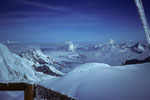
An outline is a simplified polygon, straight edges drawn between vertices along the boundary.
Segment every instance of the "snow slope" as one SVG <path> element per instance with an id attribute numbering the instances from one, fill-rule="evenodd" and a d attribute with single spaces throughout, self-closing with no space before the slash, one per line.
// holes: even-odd
<path id="1" fill-rule="evenodd" d="M 10 52 L 9 50 L 5 45 L 1 44 L 0 45 L 0 80 L 27 80 L 38 81 L 43 80 L 42 77 L 45 79 L 49 79 L 48 75 L 47 78 L 42 76 L 44 76 L 44 74 L 40 73 L 37 72 L 33 70 L 29 64 L 28 64 L 26 60 L 22 59 L 22 58 L 15 54 Z M 38 78 L 37 76 L 38 74 Z"/>
<path id="2" fill-rule="evenodd" d="M 39 82 L 39 84 L 52 89 L 76 98 L 79 100 L 150 100 L 150 77 L 149 79 L 150 73 L 150 63 L 140 64 L 135 65 L 117 66 L 111 66 L 106 64 L 96 63 L 88 63 L 80 66 L 76 68 L 62 78 L 55 78 L 51 80 L 47 80 L 42 82 Z"/>

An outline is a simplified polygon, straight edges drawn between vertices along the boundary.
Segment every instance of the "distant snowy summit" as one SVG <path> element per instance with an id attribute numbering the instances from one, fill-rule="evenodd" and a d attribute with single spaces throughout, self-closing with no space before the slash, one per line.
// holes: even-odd
<path id="1" fill-rule="evenodd" d="M 134 44 L 131 48 L 131 50 L 137 53 L 141 53 L 147 50 L 150 50 L 150 46 L 147 44 L 135 43 L 137 44 Z"/>
<path id="2" fill-rule="evenodd" d="M 110 39 L 110 40 L 104 43 L 99 44 L 95 45 L 91 45 L 89 48 L 90 50 L 94 50 L 105 49 L 111 49 L 115 47 L 117 47 L 117 45 L 114 40 Z"/>
<path id="3" fill-rule="evenodd" d="M 115 43 L 115 41 L 111 39 L 107 42 L 96 45 L 92 45 L 88 46 L 87 50 L 91 51 L 92 49 L 92 51 L 97 50 L 112 50 L 116 49 L 125 50 L 131 50 L 131 51 L 139 54 L 144 52 L 150 50 L 150 45 L 149 45 L 145 43 L 131 43 L 133 44 L 127 43 Z M 82 50 L 84 50 L 83 48 Z"/>
<path id="4" fill-rule="evenodd" d="M 14 44 L 21 43 L 17 41 L 13 41 L 7 40 L 9 41 L 5 41 L 2 43 Z"/>
<path id="5" fill-rule="evenodd" d="M 108 41 L 108 44 L 112 44 L 111 45 L 115 44 L 115 41 L 111 39 Z"/>

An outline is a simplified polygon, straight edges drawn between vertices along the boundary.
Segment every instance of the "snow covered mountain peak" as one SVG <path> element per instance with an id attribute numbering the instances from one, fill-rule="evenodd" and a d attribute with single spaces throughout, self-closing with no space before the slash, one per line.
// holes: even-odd
<path id="1" fill-rule="evenodd" d="M 26 58 L 28 60 L 34 63 L 34 64 L 38 64 L 36 63 L 41 64 L 46 64 L 49 60 L 50 62 L 50 58 L 45 56 L 40 50 L 34 49 L 32 49 L 21 53 L 20 55 L 22 58 Z"/>
<path id="2" fill-rule="evenodd" d="M 29 65 L 26 61 L 17 55 L 13 53 L 11 53 L 7 47 L 5 45 L 1 44 L 0 45 L 0 70 L 1 68 L 0 73 L 0 80 L 28 80 L 39 81 L 40 79 L 36 76 L 35 72 Z"/>
<path id="3" fill-rule="evenodd" d="M 32 49 L 21 53 L 20 56 L 21 57 L 27 60 L 30 64 L 30 66 L 31 66 L 37 71 L 42 72 L 46 74 L 56 76 L 60 76 L 64 74 L 58 70 L 60 69 L 64 69 L 64 66 L 58 63 L 49 57 L 45 55 L 41 52 L 41 50 L 36 49 Z"/>
<path id="4" fill-rule="evenodd" d="M 114 43 L 115 45 L 115 41 L 111 39 L 106 43 L 113 45 Z"/>
<path id="5" fill-rule="evenodd" d="M 121 43 L 123 44 L 119 44 L 119 47 L 123 49 L 130 48 L 132 46 L 130 44 L 126 43 Z"/>
<path id="6" fill-rule="evenodd" d="M 137 43 L 131 47 L 131 50 L 137 53 L 141 53 L 145 51 L 147 51 L 145 50 L 149 48 L 145 47 L 147 46 L 139 43 Z"/>
<path id="7" fill-rule="evenodd" d="M 12 44 L 16 44 L 20 42 L 15 41 L 11 41 L 9 40 L 4 42 L 5 43 Z"/>
<path id="8" fill-rule="evenodd" d="M 144 46 L 138 43 L 137 46 L 138 49 L 145 51 L 145 48 L 143 47 Z"/>
<path id="9" fill-rule="evenodd" d="M 102 47 L 100 48 L 106 49 L 110 49 L 119 47 L 118 46 L 115 42 L 115 41 L 111 39 L 110 40 L 105 43 L 104 43 L 100 45 Z"/>
<path id="10" fill-rule="evenodd" d="M 118 47 L 118 46 L 115 42 L 114 40 L 110 39 L 109 41 L 102 44 L 96 45 L 95 45 L 92 47 L 93 46 L 89 47 L 93 49 L 91 50 L 98 49 L 110 49 Z"/>

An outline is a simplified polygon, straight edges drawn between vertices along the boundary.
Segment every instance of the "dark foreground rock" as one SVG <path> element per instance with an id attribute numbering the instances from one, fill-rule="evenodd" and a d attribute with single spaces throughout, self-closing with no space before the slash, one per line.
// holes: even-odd
<path id="1" fill-rule="evenodd" d="M 122 62 L 122 65 L 134 64 L 138 64 L 150 62 L 150 56 L 144 59 L 145 60 L 141 60 L 135 59 L 127 60 L 124 62 Z"/>

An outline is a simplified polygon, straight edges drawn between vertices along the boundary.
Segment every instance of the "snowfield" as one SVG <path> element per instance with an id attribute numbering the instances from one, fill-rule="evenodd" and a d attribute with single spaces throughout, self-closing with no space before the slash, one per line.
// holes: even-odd
<path id="1" fill-rule="evenodd" d="M 56 78 L 40 82 L 38 83 L 43 86 L 54 90 L 78 99 L 79 100 L 150 100 L 150 77 L 149 79 L 150 73 L 150 63 L 132 65 L 120 66 L 111 66 L 106 64 L 96 63 L 88 63 L 80 66 L 76 68 L 67 74 L 63 77 L 59 78 Z"/>

